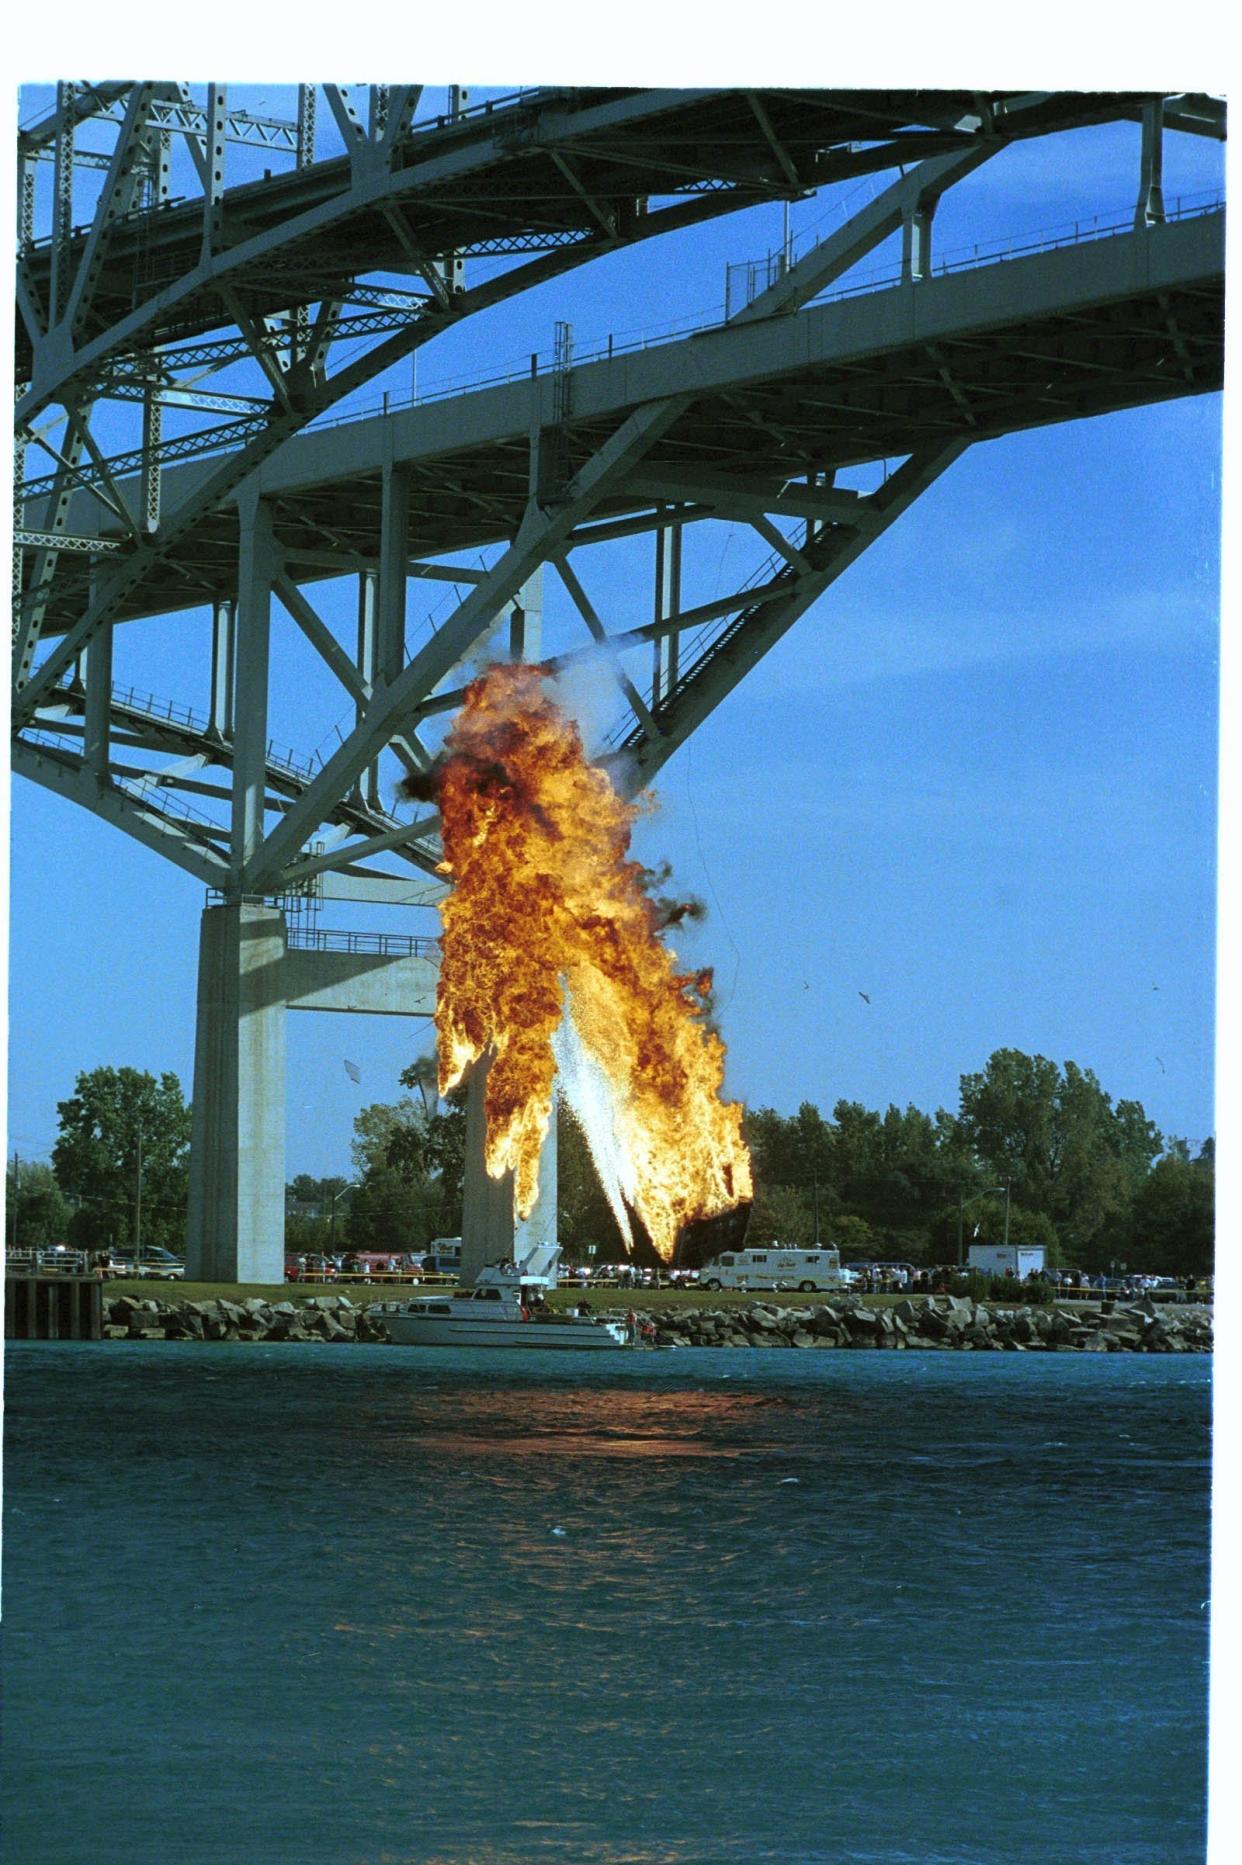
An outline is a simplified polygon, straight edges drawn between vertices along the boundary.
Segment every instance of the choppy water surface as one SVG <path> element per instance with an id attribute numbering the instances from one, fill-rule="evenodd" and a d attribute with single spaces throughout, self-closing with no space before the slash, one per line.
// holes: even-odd
<path id="1" fill-rule="evenodd" d="M 504 1865 L 543 1860 L 598 1865 L 829 1861 L 836 1865 L 1187 1865 L 1201 1859 L 1205 1725 L 1209 1360 L 1172 1357 L 675 1352 L 594 1359 L 392 1349 L 119 1344 L 9 1347 L 5 1481 L 5 1855 L 21 1865 Z"/>

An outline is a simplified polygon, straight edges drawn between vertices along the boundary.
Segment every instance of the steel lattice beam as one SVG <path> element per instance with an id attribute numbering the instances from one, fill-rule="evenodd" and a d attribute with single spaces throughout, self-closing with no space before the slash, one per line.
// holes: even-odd
<path id="1" fill-rule="evenodd" d="M 559 111 L 574 133 L 547 135 L 539 156 L 581 223 L 577 246 L 465 291 L 450 290 L 451 267 L 426 265 L 398 189 L 410 102 L 394 90 L 359 108 L 341 90 L 327 95 L 353 146 L 349 187 L 384 206 L 406 264 L 424 269 L 427 296 L 350 285 L 355 312 L 328 298 L 277 317 L 250 293 L 239 207 L 207 188 L 198 224 L 238 334 L 115 354 L 98 377 L 148 410 L 144 447 L 107 459 L 79 420 L 56 474 L 27 487 L 22 543 L 46 567 L 21 608 L 27 666 L 43 631 L 57 638 L 15 700 L 23 769 L 84 802 L 103 784 L 151 846 L 175 845 L 183 864 L 224 863 L 231 888 L 262 893 L 388 859 L 426 870 L 436 861 L 434 820 L 403 827 L 378 808 L 378 758 L 392 753 L 410 770 L 427 765 L 417 726 L 460 704 L 460 670 L 542 564 L 558 570 L 593 652 L 608 652 L 626 715 L 610 743 L 631 787 L 647 780 L 782 634 L 975 441 L 1027 426 L 1212 388 L 1220 382 L 1221 215 L 1166 224 L 1159 188 L 1159 100 L 952 99 L 892 133 L 890 146 L 924 158 L 839 231 L 782 272 L 724 327 L 626 357 L 570 361 L 541 377 L 295 439 L 313 414 L 455 317 L 626 239 L 718 210 L 684 139 L 709 94 L 607 94 L 569 106 L 558 93 L 528 120 L 549 133 Z M 940 195 L 1017 135 L 1110 113 L 1147 112 L 1137 228 L 1108 238 L 938 277 L 931 267 L 932 222 Z M 219 621 L 210 721 L 158 719 L 102 687 L 116 622 L 208 601 Z M 317 772 L 279 765 L 266 752 L 266 636 L 273 597 L 289 612 L 358 717 L 342 748 Z M 617 628 L 593 601 L 581 557 L 596 541 L 652 535 L 656 586 L 651 622 Z M 706 599 L 682 588 L 680 539 L 686 525 L 743 522 L 770 556 L 743 587 Z M 803 173 L 787 107 L 812 95 L 736 94 L 763 188 L 788 192 Z M 649 142 L 666 185 L 685 186 L 684 204 L 626 227 L 600 174 L 626 179 Z M 412 575 L 457 581 L 468 591 L 429 642 L 404 661 L 404 587 Z M 366 624 L 356 659 L 321 619 L 309 585 L 331 573 L 359 575 Z M 822 302 L 858 259 L 900 230 L 904 259 L 889 289 Z M 454 148 L 424 145 L 454 176 L 435 202 L 468 226 L 479 205 L 452 195 L 485 143 L 500 172 L 496 123 Z M 196 389 L 191 371 L 231 367 L 244 357 L 266 370 L 270 406 Z M 355 366 L 325 379 L 328 342 L 356 319 L 387 338 Z M 226 420 L 201 434 L 160 435 L 152 411 L 193 405 L 196 393 Z M 905 461 L 868 495 L 832 484 L 836 470 L 885 458 Z M 208 477 L 176 462 L 230 438 L 235 444 Z M 61 279 L 93 277 L 90 250 L 77 257 L 61 238 Z M 124 115 L 135 150 L 154 118 L 132 94 Z M 195 817 L 193 798 L 233 805 L 233 827 Z M 491 546 L 500 553 L 481 570 L 436 559 Z M 716 186 L 740 187 L 736 145 L 716 163 Z M 84 502 L 97 492 L 121 515 L 83 521 Z M 228 108 L 213 89 L 208 114 L 218 145 Z M 273 278 L 305 261 L 288 249 L 271 253 Z M 857 105 L 838 104 L 837 128 L 861 129 Z M 73 97 L 64 96 L 58 138 L 73 138 Z M 66 679 L 86 649 L 86 697 Z M 230 633 L 242 550 L 240 635 Z M 111 196 L 128 170 L 118 143 Z M 95 254 L 116 244 L 98 222 Z M 125 751 L 165 763 L 121 763 Z M 74 563 L 91 556 L 89 587 Z"/>

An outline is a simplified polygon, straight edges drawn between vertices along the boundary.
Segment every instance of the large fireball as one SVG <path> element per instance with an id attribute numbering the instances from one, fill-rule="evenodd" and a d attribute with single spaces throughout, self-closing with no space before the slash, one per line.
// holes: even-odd
<path id="1" fill-rule="evenodd" d="M 688 1220 L 715 1215 L 752 1196 L 751 1173 L 739 1106 L 721 1101 L 725 1046 L 705 1021 L 708 974 L 679 975 L 642 884 L 643 869 L 627 856 L 636 809 L 618 795 L 605 771 L 587 761 L 578 728 L 556 703 L 543 672 L 531 665 L 494 666 L 469 686 L 436 775 L 446 873 L 455 885 L 443 908 L 443 955 L 436 1009 L 441 1093 L 448 1092 L 480 1057 L 490 1056 L 485 1095 L 487 1171 L 496 1178 L 513 1169 L 516 1214 L 526 1217 L 537 1199 L 539 1154 L 551 1119 L 555 1067 L 553 1043 L 567 1009 L 580 1050 L 604 1079 L 626 1194 L 664 1260 L 671 1261 L 679 1229 Z"/>

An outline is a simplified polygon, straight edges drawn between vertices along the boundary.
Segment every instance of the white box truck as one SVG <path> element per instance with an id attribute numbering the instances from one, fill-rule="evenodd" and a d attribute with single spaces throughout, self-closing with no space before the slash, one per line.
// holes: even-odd
<path id="1" fill-rule="evenodd" d="M 970 1244 L 967 1267 L 989 1274 L 1002 1275 L 1007 1273 L 1021 1280 L 1033 1271 L 1042 1272 L 1045 1266 L 1045 1247 L 997 1244 Z"/>
<path id="2" fill-rule="evenodd" d="M 814 1250 L 787 1248 L 778 1243 L 766 1247 L 724 1252 L 705 1265 L 700 1276 L 700 1286 L 709 1289 L 795 1289 L 803 1292 L 845 1288 L 848 1282 L 842 1274 L 838 1250 L 830 1245 Z"/>

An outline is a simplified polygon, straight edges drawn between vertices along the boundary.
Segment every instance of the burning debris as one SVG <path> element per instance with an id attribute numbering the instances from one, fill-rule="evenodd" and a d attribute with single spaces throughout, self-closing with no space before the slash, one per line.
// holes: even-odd
<path id="1" fill-rule="evenodd" d="M 661 1258 L 670 1262 L 683 1226 L 730 1210 L 751 1196 L 751 1169 L 738 1106 L 720 1100 L 726 1050 L 709 1023 L 711 972 L 681 975 L 659 933 L 703 914 L 702 903 L 652 894 L 669 876 L 627 858 L 636 808 L 618 795 L 605 772 L 587 761 L 578 728 L 558 705 L 540 668 L 498 664 L 471 683 L 437 766 L 406 784 L 406 794 L 439 803 L 444 851 L 442 870 L 455 883 L 443 913 L 443 957 L 436 1010 L 441 1094 L 453 1089 L 470 1066 L 487 1056 L 485 1166 L 494 1177 L 513 1170 L 517 1215 L 526 1216 L 536 1203 L 539 1153 L 549 1125 L 556 1066 L 590 1143 L 624 1235 L 632 1235 L 627 1206 Z"/>
<path id="2" fill-rule="evenodd" d="M 697 923 L 705 917 L 706 907 L 703 901 L 693 895 L 683 900 L 653 893 L 654 888 L 664 886 L 672 876 L 671 864 L 665 862 L 655 869 L 640 869 L 637 876 L 639 884 L 650 900 L 658 929 L 663 930 L 680 924 L 687 919 Z"/>
<path id="3" fill-rule="evenodd" d="M 436 759 L 425 771 L 408 773 L 397 785 L 397 794 L 408 800 L 425 802 L 434 801 L 437 795 L 442 763 L 442 759 Z"/>

